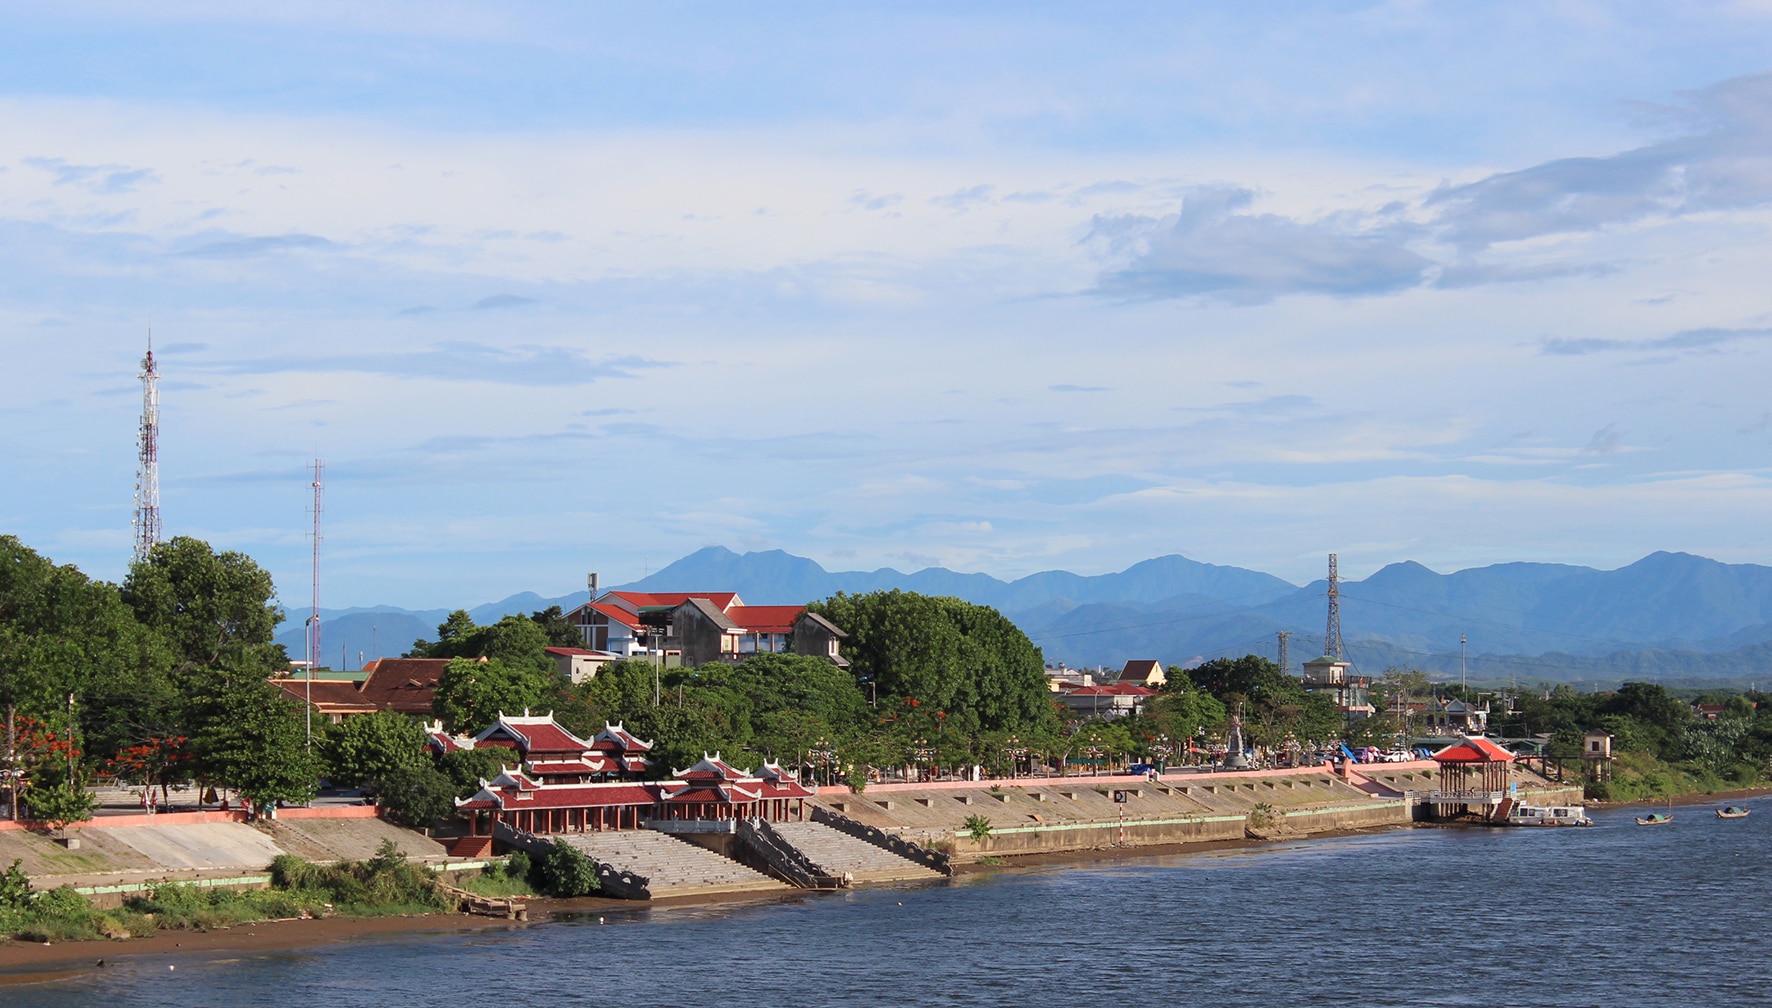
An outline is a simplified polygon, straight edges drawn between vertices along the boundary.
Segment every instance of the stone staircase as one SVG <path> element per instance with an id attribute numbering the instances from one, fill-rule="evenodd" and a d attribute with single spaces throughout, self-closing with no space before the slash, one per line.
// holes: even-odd
<path id="1" fill-rule="evenodd" d="M 725 892 L 787 890 L 791 887 L 739 863 L 691 843 L 656 831 L 632 830 L 561 834 L 557 836 L 588 856 L 610 867 L 648 878 L 648 891 L 655 898 Z"/>
<path id="2" fill-rule="evenodd" d="M 826 872 L 833 875 L 850 874 L 855 882 L 877 882 L 938 879 L 943 877 L 940 873 L 868 842 L 848 835 L 821 823 L 806 821 L 771 823 L 778 834 Z"/>

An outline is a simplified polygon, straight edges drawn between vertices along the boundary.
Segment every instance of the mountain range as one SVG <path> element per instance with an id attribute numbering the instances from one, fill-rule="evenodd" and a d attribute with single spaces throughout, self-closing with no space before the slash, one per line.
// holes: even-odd
<path id="1" fill-rule="evenodd" d="M 1772 680 L 1772 580 L 1772 566 L 1724 563 L 1684 553 L 1657 552 L 1616 570 L 1538 563 L 1507 563 L 1440 574 L 1414 562 L 1396 562 L 1361 580 L 1341 581 L 1338 592 L 1345 653 L 1364 672 L 1402 665 L 1456 677 L 1460 672 L 1460 635 L 1467 639 L 1462 664 L 1471 681 L 1587 681 L 1602 685 L 1633 677 L 1678 683 Z M 798 604 L 832 595 L 898 588 L 995 606 L 1030 635 L 1051 661 L 1116 667 L 1131 658 L 1156 658 L 1173 665 L 1248 653 L 1277 657 L 1277 631 L 1289 631 L 1292 667 L 1324 650 L 1328 582 L 1299 586 L 1259 571 L 1201 563 L 1178 555 L 1152 558 L 1115 573 L 1089 576 L 1050 570 L 1010 581 L 938 568 L 836 572 L 781 550 L 743 553 L 708 546 L 622 588 L 643 591 L 735 590 L 750 604 Z M 363 659 L 403 653 L 416 638 L 432 636 L 449 611 L 378 607 L 322 611 L 323 655 L 338 653 L 353 668 Z M 527 592 L 468 610 L 478 623 L 558 605 L 571 610 L 588 596 L 582 591 L 551 598 Z M 297 621 L 278 638 L 296 656 L 303 648 Z"/>

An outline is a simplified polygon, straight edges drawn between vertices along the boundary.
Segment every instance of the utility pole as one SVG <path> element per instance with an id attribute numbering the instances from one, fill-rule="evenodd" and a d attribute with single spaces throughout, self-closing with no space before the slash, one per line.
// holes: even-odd
<path id="1" fill-rule="evenodd" d="M 1461 632 L 1460 647 L 1460 675 L 1461 695 L 1466 688 L 1466 653 L 1467 635 Z"/>
<path id="2" fill-rule="evenodd" d="M 147 350 L 138 376 L 143 386 L 143 399 L 138 438 L 138 468 L 133 526 L 134 563 L 146 562 L 153 548 L 160 540 L 162 530 L 161 525 L 157 450 L 159 418 L 158 370 L 152 350 L 150 330 Z"/>
<path id="3" fill-rule="evenodd" d="M 1331 553 L 1328 557 L 1326 645 L 1325 653 L 1339 662 L 1344 659 L 1339 610 L 1339 581 L 1338 577 L 1337 554 Z"/>
<path id="4" fill-rule="evenodd" d="M 315 669 L 321 654 L 321 636 L 319 611 L 320 591 L 320 561 L 322 537 L 321 526 L 323 479 L 323 462 L 315 457 L 312 467 L 312 529 L 311 612 L 308 622 L 308 660 L 306 694 L 306 716 L 307 748 L 312 749 L 312 686 Z M 341 651 L 341 666 L 345 662 Z"/>
<path id="5" fill-rule="evenodd" d="M 1278 644 L 1278 661 L 1280 669 L 1283 674 L 1289 673 L 1289 642 L 1290 632 L 1282 630 L 1277 632 Z"/>

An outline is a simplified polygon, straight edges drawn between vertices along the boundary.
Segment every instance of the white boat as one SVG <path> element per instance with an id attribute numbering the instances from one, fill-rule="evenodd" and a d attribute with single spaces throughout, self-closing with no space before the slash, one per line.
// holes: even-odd
<path id="1" fill-rule="evenodd" d="M 1507 821 L 1510 825 L 1525 826 L 1594 826 L 1593 820 L 1588 817 L 1583 806 L 1545 806 L 1517 805 L 1508 812 Z"/>

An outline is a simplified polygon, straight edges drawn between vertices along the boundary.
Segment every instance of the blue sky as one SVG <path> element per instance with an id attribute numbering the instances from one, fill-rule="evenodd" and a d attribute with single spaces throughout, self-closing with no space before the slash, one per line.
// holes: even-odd
<path id="1" fill-rule="evenodd" d="M 62 3 L 10 5 L 0 43 L 0 377 L 0 527 L 99 576 L 120 577 L 129 552 L 137 361 L 151 325 L 164 369 L 163 508 L 167 529 L 252 553 L 272 569 L 287 601 L 306 598 L 306 460 L 327 461 L 326 604 L 452 605 L 630 579 L 701 546 L 783 548 L 837 568 L 941 565 L 1011 577 L 1057 566 L 1094 574 L 1168 552 L 1309 580 L 1332 550 L 1354 577 L 1403 558 L 1443 570 L 1519 559 L 1617 566 L 1658 548 L 1764 564 L 1772 550 L 1772 303 L 1772 4 L 699 5 Z"/>

